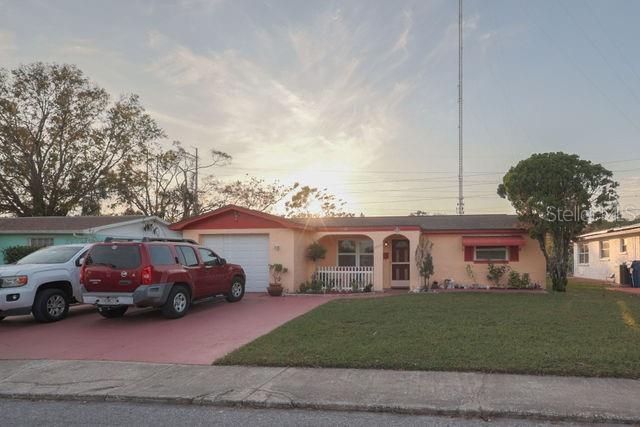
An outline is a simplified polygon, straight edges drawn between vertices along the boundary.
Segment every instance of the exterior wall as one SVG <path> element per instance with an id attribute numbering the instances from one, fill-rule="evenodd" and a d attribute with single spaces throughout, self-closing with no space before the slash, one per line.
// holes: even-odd
<path id="1" fill-rule="evenodd" d="M 619 265 L 625 263 L 640 259 L 640 231 L 634 229 L 634 232 L 626 233 L 616 233 L 610 236 L 602 236 L 600 239 L 595 236 L 583 242 L 588 244 L 589 250 L 589 264 L 579 264 L 578 244 L 574 242 L 574 276 L 578 278 L 585 278 L 613 282 L 620 284 L 621 280 L 619 272 Z M 600 258 L 600 242 L 605 240 L 609 241 L 610 247 L 610 257 L 605 259 Z M 620 253 L 620 239 L 624 237 L 627 241 L 627 253 Z M 610 279 L 611 275 L 614 275 L 614 279 Z"/>
<path id="2" fill-rule="evenodd" d="M 201 243 L 203 235 L 261 234 L 269 236 L 269 264 L 279 263 L 288 269 L 288 273 L 282 276 L 282 282 L 284 289 L 288 292 L 293 292 L 299 284 L 295 281 L 305 274 L 305 264 L 300 262 L 300 255 L 296 255 L 296 249 L 300 250 L 306 238 L 307 237 L 301 236 L 302 232 L 284 228 L 248 228 L 244 229 L 192 229 L 183 231 L 183 237 L 187 239 L 192 239 Z M 299 241 L 295 237 L 300 237 Z"/>
<path id="3" fill-rule="evenodd" d="M 467 265 L 471 265 L 477 283 L 485 285 L 489 284 L 486 278 L 488 264 L 477 262 L 464 262 L 464 248 L 462 242 L 463 234 L 434 234 L 424 233 L 433 243 L 432 253 L 434 266 L 434 277 L 430 280 L 435 280 L 441 283 L 446 279 L 452 279 L 457 283 L 469 283 L 473 281 L 467 273 Z M 507 265 L 519 273 L 529 273 L 532 282 L 537 282 L 544 287 L 546 282 L 546 260 L 536 241 L 524 235 L 525 245 L 520 249 L 519 262 L 508 261 Z M 506 282 L 506 277 L 502 280 Z"/>

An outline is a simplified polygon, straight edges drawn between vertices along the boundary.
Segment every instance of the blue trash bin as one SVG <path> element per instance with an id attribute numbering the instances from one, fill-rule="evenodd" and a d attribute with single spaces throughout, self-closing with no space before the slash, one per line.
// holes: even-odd
<path id="1" fill-rule="evenodd" d="M 636 260 L 631 263 L 632 273 L 632 281 L 633 285 L 632 286 L 636 288 L 640 288 L 640 261 Z"/>

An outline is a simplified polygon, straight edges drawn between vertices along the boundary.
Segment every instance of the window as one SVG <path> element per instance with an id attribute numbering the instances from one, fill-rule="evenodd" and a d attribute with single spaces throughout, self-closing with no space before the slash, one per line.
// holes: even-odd
<path id="1" fill-rule="evenodd" d="M 600 241 L 599 245 L 600 251 L 600 258 L 603 259 L 609 258 L 610 254 L 610 242 L 608 241 Z"/>
<path id="2" fill-rule="evenodd" d="M 475 247 L 475 261 L 508 261 L 507 252 L 507 247 L 490 247 Z"/>
<path id="3" fill-rule="evenodd" d="M 149 245 L 149 252 L 152 264 L 155 265 L 172 265 L 176 263 L 174 258 L 169 247 L 165 245 Z"/>
<path id="4" fill-rule="evenodd" d="M 38 237 L 36 238 L 31 238 L 29 239 L 31 248 L 32 247 L 42 247 L 53 246 L 54 244 L 54 239 L 51 237 Z"/>
<path id="5" fill-rule="evenodd" d="M 578 246 L 578 260 L 579 264 L 588 264 L 589 262 L 589 247 L 587 243 L 579 243 Z"/>
<path id="6" fill-rule="evenodd" d="M 625 238 L 621 238 L 620 241 L 620 253 L 627 253 L 627 242 Z"/>
<path id="7" fill-rule="evenodd" d="M 135 245 L 96 245 L 91 250 L 86 261 L 86 265 L 101 265 L 113 268 L 114 269 L 130 269 L 137 268 L 141 262 L 141 258 L 139 246 Z"/>
<path id="8" fill-rule="evenodd" d="M 179 260 L 182 265 L 189 267 L 197 267 L 199 264 L 195 251 L 191 247 L 185 246 L 177 246 L 177 251 Z"/>
<path id="9" fill-rule="evenodd" d="M 203 261 L 204 265 L 210 266 L 215 265 L 218 263 L 218 258 L 214 252 L 208 249 L 204 248 L 198 248 L 198 250 Z"/>
<path id="10" fill-rule="evenodd" d="M 66 263 L 81 250 L 81 247 L 73 246 L 52 246 L 38 250 L 24 257 L 15 263 L 21 265 L 24 264 L 53 264 Z"/>
<path id="11" fill-rule="evenodd" d="M 367 238 L 366 240 L 338 240 L 338 266 L 348 266 L 373 267 L 373 242 Z"/>

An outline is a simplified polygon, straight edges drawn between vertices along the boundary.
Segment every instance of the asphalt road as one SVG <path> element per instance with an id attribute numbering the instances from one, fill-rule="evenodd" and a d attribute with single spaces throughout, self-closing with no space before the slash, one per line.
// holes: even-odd
<path id="1" fill-rule="evenodd" d="M 201 425 L 246 426 L 364 426 L 486 426 L 490 425 L 507 426 L 576 426 L 580 424 L 506 419 L 495 419 L 487 420 L 424 416 L 414 416 L 374 413 L 291 410 L 226 408 L 199 406 L 126 403 L 34 401 L 0 399 L 0 423 L 3 427 L 16 426 L 74 426 L 78 425 L 120 426 L 124 425 L 147 426 L 197 426 Z"/>

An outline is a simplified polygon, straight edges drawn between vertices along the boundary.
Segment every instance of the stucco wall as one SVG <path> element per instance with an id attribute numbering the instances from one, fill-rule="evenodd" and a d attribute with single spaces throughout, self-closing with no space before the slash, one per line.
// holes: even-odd
<path id="1" fill-rule="evenodd" d="M 434 262 L 434 276 L 431 280 L 436 280 L 440 283 L 446 279 L 452 279 L 457 283 L 469 284 L 473 281 L 467 273 L 467 265 L 471 265 L 477 284 L 489 284 L 487 278 L 487 263 L 464 262 L 464 248 L 462 244 L 462 234 L 431 234 L 425 234 L 433 243 L 432 253 Z M 519 262 L 510 261 L 507 265 L 514 270 L 520 273 L 529 273 L 531 280 L 545 286 L 546 278 L 546 262 L 537 242 L 525 235 L 525 245 L 520 249 Z M 504 280 L 506 284 L 506 274 Z"/>
<path id="2" fill-rule="evenodd" d="M 584 242 L 588 244 L 589 250 L 589 264 L 579 264 L 578 244 L 574 242 L 574 276 L 580 278 L 584 278 L 607 281 L 611 282 L 610 275 L 615 274 L 614 282 L 620 284 L 620 279 L 619 268 L 620 264 L 636 260 L 640 260 L 640 232 L 636 231 L 635 233 L 622 234 L 618 234 L 601 238 L 593 238 Z M 610 248 L 610 254 L 609 258 L 605 259 L 600 258 L 600 241 L 609 240 Z M 624 237 L 627 241 L 627 252 L 623 254 L 620 250 L 620 239 Z"/>

